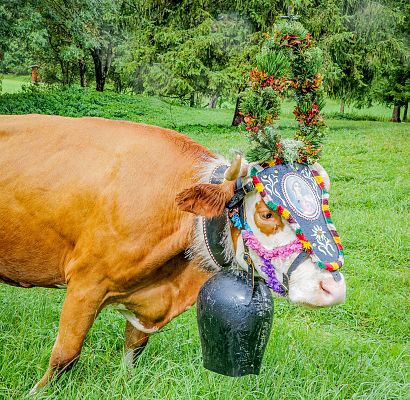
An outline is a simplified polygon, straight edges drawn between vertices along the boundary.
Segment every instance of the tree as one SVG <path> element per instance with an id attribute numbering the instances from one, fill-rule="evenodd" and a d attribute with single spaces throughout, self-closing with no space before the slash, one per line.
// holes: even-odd
<path id="1" fill-rule="evenodd" d="M 328 95 L 333 98 L 339 99 L 341 103 L 340 111 L 344 112 L 344 104 L 354 103 L 359 106 L 370 105 L 375 98 L 374 87 L 396 54 L 401 52 L 403 41 L 397 34 L 397 22 L 401 17 L 404 11 L 392 6 L 397 2 L 366 0 L 345 0 L 341 1 L 331 0 L 316 0 L 309 6 L 301 9 L 302 20 L 313 35 L 317 39 L 320 46 L 324 51 L 326 79 L 324 83 Z"/>
<path id="2" fill-rule="evenodd" d="M 66 85 L 71 84 L 76 76 L 79 76 L 81 86 L 86 86 L 87 62 L 93 62 L 97 90 L 102 91 L 114 57 L 117 44 L 121 37 L 121 31 L 119 23 L 119 11 L 123 1 L 95 0 L 30 0 L 24 1 L 12 0 L 6 5 L 0 6 L 0 33 L 7 32 L 4 39 L 0 41 L 0 53 L 6 48 L 14 48 L 13 57 L 16 58 L 23 48 L 27 59 L 36 58 L 35 63 L 41 63 L 43 73 L 49 81 L 57 80 Z M 57 64 L 60 69 L 59 73 L 56 69 Z M 29 36 L 31 41 L 26 41 Z"/>
<path id="3" fill-rule="evenodd" d="M 97 91 L 103 91 L 108 73 L 111 67 L 112 61 L 115 55 L 115 49 L 120 37 L 120 32 L 118 22 L 118 15 L 121 4 L 119 1 L 99 0 L 89 0 L 85 1 L 73 0 L 45 0 L 49 7 L 44 11 L 44 4 L 41 5 L 42 13 L 44 20 L 44 24 L 48 27 L 51 37 L 62 38 L 62 33 L 67 41 L 65 46 L 69 48 L 70 52 L 66 50 L 62 55 L 68 55 L 68 60 L 74 60 L 79 69 L 81 82 L 84 82 L 84 77 L 86 65 L 85 53 L 87 52 L 91 55 L 94 65 L 95 78 Z"/>
<path id="4" fill-rule="evenodd" d="M 82 37 L 85 47 L 90 51 L 94 64 L 96 87 L 97 91 L 103 91 L 108 74 L 115 56 L 116 48 L 122 36 L 118 20 L 121 5 L 121 1 L 103 0 L 87 0 L 87 16 L 83 23 L 86 28 L 86 32 Z M 84 2 L 82 2 L 82 9 L 84 9 Z"/>
<path id="5" fill-rule="evenodd" d="M 35 40 L 34 28 L 33 26 L 38 15 L 31 12 L 30 7 L 22 0 L 11 0 L 0 4 L 0 65 L 2 70 L 6 72 L 11 68 L 18 68 L 20 72 L 27 72 L 27 66 L 29 65 L 27 53 L 32 40 Z M 15 54 L 15 57 L 10 57 L 11 52 Z M 26 18 L 28 14 L 31 18 Z"/>
<path id="6" fill-rule="evenodd" d="M 9 46 L 10 41 L 15 35 L 18 24 L 16 23 L 19 18 L 20 14 L 24 8 L 24 3 L 20 0 L 11 0 L 7 2 L 2 2 L 0 5 L 0 61 L 4 60 L 4 54 L 7 50 Z"/>
<path id="7" fill-rule="evenodd" d="M 240 70 L 234 65 L 242 46 L 247 46 L 249 28 L 230 16 L 222 16 L 218 21 L 209 16 L 200 24 L 189 29 L 179 29 L 175 27 L 164 27 L 151 36 L 151 42 L 155 49 L 154 53 L 149 49 L 149 53 L 152 57 L 149 63 L 140 66 L 143 77 L 143 87 L 148 93 L 169 96 L 174 96 L 188 100 L 191 106 L 195 105 L 200 95 L 216 99 L 222 95 L 231 95 L 238 85 L 241 78 Z"/>
<path id="8" fill-rule="evenodd" d="M 401 122 L 400 113 L 401 106 L 404 108 L 403 121 L 407 120 L 407 109 L 410 98 L 410 6 L 409 2 L 404 0 L 398 1 L 392 1 L 386 0 L 386 4 L 394 18 L 394 23 L 392 35 L 397 44 L 386 59 L 381 63 L 374 90 L 375 97 L 381 102 L 387 105 L 393 106 L 391 122 Z"/>
<path id="9" fill-rule="evenodd" d="M 401 106 L 402 107 L 406 108 L 410 99 L 410 68 L 408 62 L 402 62 L 396 59 L 389 63 L 389 68 L 384 70 L 382 75 L 378 79 L 377 85 L 374 91 L 376 98 L 386 105 L 392 105 L 393 107 L 391 122 L 401 122 L 400 113 Z M 407 114 L 404 112 L 403 120 L 407 120 Z"/>
<path id="10" fill-rule="evenodd" d="M 244 72 L 249 69 L 253 47 L 260 36 L 257 32 L 269 29 L 278 13 L 283 7 L 283 2 L 278 1 L 268 2 L 260 0 L 234 2 L 226 0 L 211 1 L 205 0 L 185 0 L 181 2 L 169 1 L 166 8 L 161 0 L 144 1 L 138 0 L 129 0 L 123 4 L 122 12 L 124 24 L 129 28 L 132 45 L 124 44 L 128 49 L 129 59 L 116 60 L 116 68 L 135 89 L 166 96 L 176 97 L 192 105 L 198 104 L 203 97 L 208 98 L 210 106 L 214 106 L 220 96 L 234 97 L 243 83 Z"/>
<path id="11" fill-rule="evenodd" d="M 324 86 L 328 96 L 340 100 L 340 112 L 344 112 L 344 106 L 351 103 L 362 104 L 367 101 L 375 73 L 373 64 L 372 49 L 374 45 L 368 34 L 363 33 L 364 25 L 360 16 L 364 14 L 363 1 L 347 0 L 340 1 L 336 0 L 316 0 L 308 7 L 300 8 L 301 19 L 317 41 L 324 52 L 324 73 L 325 77 Z"/>

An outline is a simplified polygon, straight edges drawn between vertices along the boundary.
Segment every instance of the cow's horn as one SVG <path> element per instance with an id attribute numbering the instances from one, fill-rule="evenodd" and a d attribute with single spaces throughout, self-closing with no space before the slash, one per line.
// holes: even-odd
<path id="1" fill-rule="evenodd" d="M 235 181 L 238 177 L 241 171 L 241 155 L 237 153 L 236 157 L 229 168 L 226 170 L 224 175 L 226 180 L 231 181 Z"/>

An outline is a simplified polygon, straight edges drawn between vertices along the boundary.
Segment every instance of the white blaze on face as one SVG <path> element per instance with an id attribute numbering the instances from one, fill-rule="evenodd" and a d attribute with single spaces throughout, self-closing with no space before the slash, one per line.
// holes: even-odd
<path id="1" fill-rule="evenodd" d="M 309 257 L 292 273 L 289 285 L 289 299 L 291 302 L 313 306 L 328 306 L 342 303 L 345 301 L 346 287 L 343 275 L 340 281 L 336 282 L 330 272 L 321 269 L 312 262 Z M 245 209 L 246 219 L 255 236 L 264 247 L 269 250 L 289 244 L 296 239 L 296 235 L 292 229 L 286 221 L 282 219 L 283 226 L 279 227 L 274 233 L 270 234 L 263 233 L 256 223 L 254 217 L 258 202 L 262 199 L 258 193 L 254 192 L 246 196 L 245 205 Z M 272 260 L 272 264 L 275 268 L 276 276 L 280 282 L 283 282 L 283 274 L 287 272 L 294 259 L 297 257 L 298 253 L 295 253 L 284 259 L 277 258 Z M 247 266 L 243 258 L 244 248 L 242 238 L 239 236 L 236 249 L 236 257 L 239 264 L 247 271 Z M 255 252 L 249 249 L 250 254 L 258 273 L 262 278 L 267 279 L 266 275 L 261 269 L 263 262 Z"/>

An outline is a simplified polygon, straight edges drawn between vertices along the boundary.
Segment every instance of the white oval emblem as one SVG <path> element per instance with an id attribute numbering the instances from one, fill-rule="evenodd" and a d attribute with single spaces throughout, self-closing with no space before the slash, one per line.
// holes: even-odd
<path id="1" fill-rule="evenodd" d="M 318 217 L 320 209 L 319 199 L 310 186 L 301 176 L 295 173 L 287 173 L 282 180 L 282 189 L 286 199 L 291 208 L 300 216 L 306 219 L 312 220 Z"/>

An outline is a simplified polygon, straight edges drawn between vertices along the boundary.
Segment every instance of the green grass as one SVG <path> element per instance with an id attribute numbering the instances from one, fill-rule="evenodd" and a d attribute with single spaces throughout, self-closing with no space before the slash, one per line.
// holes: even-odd
<path id="1" fill-rule="evenodd" d="M 377 103 L 372 106 L 368 108 L 362 108 L 360 109 L 352 105 L 345 105 L 345 114 L 339 114 L 340 105 L 339 101 L 332 99 L 327 99 L 325 103 L 325 107 L 323 109 L 324 113 L 330 115 L 335 114 L 341 117 L 345 116 L 347 119 L 350 116 L 366 119 L 370 117 L 376 118 L 381 120 L 388 121 L 390 120 L 392 113 L 392 109 L 386 106 Z M 292 111 L 293 111 L 294 103 L 290 101 L 286 101 L 283 106 L 283 112 L 288 115 L 291 115 Z"/>
<path id="2" fill-rule="evenodd" d="M 37 399 L 211 399 L 408 399 L 410 395 L 408 368 L 409 341 L 409 270 L 410 172 L 408 162 L 410 158 L 410 125 L 380 122 L 328 120 L 329 130 L 322 161 L 332 179 L 331 200 L 332 215 L 345 247 L 346 261 L 344 269 L 348 287 L 346 304 L 328 309 L 307 310 L 289 304 L 283 299 L 275 300 L 275 313 L 272 331 L 260 375 L 233 379 L 203 369 L 194 308 L 180 316 L 151 338 L 135 369 L 129 372 L 122 364 L 124 320 L 113 310 L 104 310 L 89 333 L 80 359 L 73 369 L 56 382 L 52 382 Z M 0 285 L 0 399 L 23 399 L 29 389 L 43 375 L 57 331 L 59 314 L 65 291 L 46 289 L 23 289 Z M 231 148 L 246 148 L 248 142 L 238 130 L 230 127 L 232 110 L 201 110 L 170 106 L 160 100 L 140 96 L 90 95 L 87 101 L 80 97 L 66 114 L 74 114 L 83 111 L 106 116 L 147 122 L 169 127 L 174 126 L 212 149 L 228 154 Z M 295 125 L 288 112 L 280 123 L 284 133 L 289 134 Z M 10 97 L 0 98 L 0 111 L 4 110 L 5 104 L 18 104 Z"/>
<path id="3" fill-rule="evenodd" d="M 9 74 L 5 75 L 0 74 L 1 86 L 2 89 L 0 93 L 16 93 L 20 91 L 21 91 L 22 85 L 31 83 L 31 76 L 18 76 Z"/>

